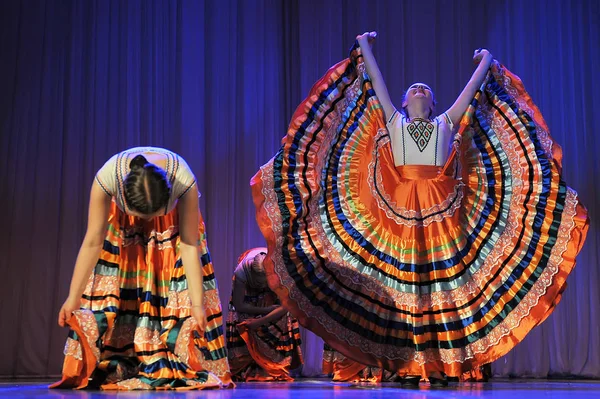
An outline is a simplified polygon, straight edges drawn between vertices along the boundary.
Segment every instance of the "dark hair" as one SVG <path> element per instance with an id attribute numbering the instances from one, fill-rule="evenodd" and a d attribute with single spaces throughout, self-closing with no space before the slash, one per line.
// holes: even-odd
<path id="1" fill-rule="evenodd" d="M 153 164 L 148 162 L 146 158 L 142 155 L 138 155 L 129 163 L 130 171 L 125 178 L 124 183 L 124 195 L 127 205 L 130 209 L 145 215 L 153 214 L 167 205 L 170 197 L 171 187 L 164 170 Z"/>

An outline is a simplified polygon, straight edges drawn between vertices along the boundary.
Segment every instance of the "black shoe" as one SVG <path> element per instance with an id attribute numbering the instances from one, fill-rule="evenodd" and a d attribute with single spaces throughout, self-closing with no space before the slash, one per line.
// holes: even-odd
<path id="1" fill-rule="evenodd" d="M 419 384 L 421 377 L 417 376 L 412 376 L 410 377 L 406 377 L 401 379 L 401 386 L 403 387 L 410 388 L 414 388 L 419 386 Z"/>
<path id="2" fill-rule="evenodd" d="M 430 385 L 432 387 L 447 387 L 448 385 L 448 381 L 445 379 L 441 379 L 433 377 L 429 377 Z"/>

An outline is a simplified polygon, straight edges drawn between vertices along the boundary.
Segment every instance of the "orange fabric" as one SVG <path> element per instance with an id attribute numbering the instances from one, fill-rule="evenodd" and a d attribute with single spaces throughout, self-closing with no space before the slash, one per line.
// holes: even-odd
<path id="1" fill-rule="evenodd" d="M 442 168 L 414 165 L 395 168 L 390 143 L 390 134 L 385 128 L 381 107 L 362 64 L 360 51 L 355 45 L 350 58 L 335 65 L 313 87 L 307 99 L 296 109 L 281 149 L 251 180 L 257 221 L 268 244 L 268 258 L 264 262 L 269 284 L 285 306 L 303 325 L 320 335 L 331 347 L 356 362 L 425 377 L 439 371 L 457 377 L 505 355 L 544 319 L 558 302 L 586 235 L 589 221 L 575 191 L 566 186 L 560 175 L 561 153 L 518 77 L 495 62 L 461 120 L 448 161 Z"/>
<path id="2" fill-rule="evenodd" d="M 200 332 L 191 314 L 191 304 L 185 282 L 185 272 L 179 252 L 178 214 L 176 209 L 166 215 L 145 221 L 121 212 L 113 200 L 109 217 L 107 233 L 99 260 L 90 277 L 81 300 L 81 309 L 74 312 L 69 322 L 71 332 L 66 345 L 62 379 L 50 388 L 86 388 L 90 382 L 106 390 L 159 389 L 196 389 L 233 386 L 226 356 L 221 305 L 214 276 L 214 272 L 207 247 L 203 220 L 199 220 L 199 252 L 202 256 L 202 272 L 205 279 L 204 290 L 204 306 L 208 321 L 206 331 Z"/>
<path id="3" fill-rule="evenodd" d="M 273 379 L 280 381 L 293 381 L 293 378 L 289 376 L 289 372 L 290 364 L 286 364 L 281 362 L 276 362 L 264 355 L 264 347 L 259 340 L 256 340 L 253 336 L 252 332 L 247 328 L 246 323 L 240 323 L 238 327 L 241 337 L 244 341 L 253 360 Z"/>

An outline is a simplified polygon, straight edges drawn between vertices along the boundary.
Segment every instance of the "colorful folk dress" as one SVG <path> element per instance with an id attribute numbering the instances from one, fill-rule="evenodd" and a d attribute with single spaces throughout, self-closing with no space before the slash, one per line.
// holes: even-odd
<path id="1" fill-rule="evenodd" d="M 280 319 L 264 325 L 255 330 L 248 329 L 246 322 L 265 315 L 252 315 L 236 310 L 234 304 L 230 302 L 227 325 L 227 345 L 230 367 L 235 381 L 293 381 L 290 372 L 302 365 L 303 361 L 301 349 L 301 341 L 298 321 L 287 313 Z M 267 248 L 254 248 L 241 255 L 234 273 L 232 287 L 238 281 L 242 281 L 245 287 L 244 302 L 256 307 L 268 307 L 279 304 L 279 300 L 273 291 L 253 277 L 252 261 L 259 252 L 267 252 Z"/>
<path id="2" fill-rule="evenodd" d="M 401 138 L 396 124 L 404 119 L 396 114 L 387 129 L 382 110 L 365 69 L 358 46 L 353 47 L 350 57 L 334 66 L 313 87 L 307 99 L 297 108 L 280 150 L 251 180 L 257 220 L 269 247 L 265 263 L 269 285 L 300 323 L 322 337 L 332 348 L 356 362 L 403 374 L 427 376 L 436 371 L 457 377 L 505 355 L 550 314 L 559 300 L 587 233 L 589 218 L 577 195 L 561 178 L 561 148 L 552 138 L 543 119 L 518 77 L 494 60 L 487 77 L 465 113 L 451 140 L 451 150 L 444 162 L 428 162 L 424 165 L 404 164 L 394 156 Z M 403 142 L 430 147 L 436 138 L 432 131 L 425 146 L 423 132 L 415 139 L 405 125 Z M 443 123 L 443 116 L 433 120 Z"/>
<path id="3" fill-rule="evenodd" d="M 185 274 L 179 250 L 179 223 L 176 203 L 196 182 L 195 177 L 183 159 L 176 154 L 160 148 L 140 147 L 121 152 L 110 159 L 96 175 L 96 181 L 113 200 L 110 211 L 108 228 L 102 251 L 81 299 L 81 309 L 75 312 L 69 323 L 71 329 L 66 344 L 62 380 L 54 384 L 52 388 L 83 388 L 90 386 L 113 390 L 152 389 L 192 389 L 225 387 L 231 384 L 231 377 L 226 353 L 221 306 L 213 267 L 207 246 L 204 223 L 201 216 L 198 224 L 199 238 L 198 243 L 203 275 L 205 313 L 208 321 L 206 331 L 201 335 L 191 314 L 191 306 Z M 166 171 L 172 187 L 171 198 L 165 215 L 145 220 L 126 214 L 127 206 L 123 196 L 123 180 L 129 171 L 129 162 L 139 154 L 161 158 L 159 165 Z"/>

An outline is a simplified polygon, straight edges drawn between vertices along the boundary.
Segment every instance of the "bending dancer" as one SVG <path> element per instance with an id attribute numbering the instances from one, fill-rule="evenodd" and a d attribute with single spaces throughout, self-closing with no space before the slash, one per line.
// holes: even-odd
<path id="1" fill-rule="evenodd" d="M 58 325 L 71 327 L 66 345 L 62 380 L 54 384 L 53 388 L 83 388 L 88 386 L 119 390 L 140 389 L 188 389 L 225 387 L 231 383 L 223 333 L 222 311 L 212 264 L 206 243 L 203 220 L 199 211 L 196 179 L 186 163 L 179 155 L 161 148 L 141 147 L 126 150 L 110 158 L 97 174 L 91 189 L 87 230 L 77 258 L 68 296 L 58 314 Z"/>
<path id="2" fill-rule="evenodd" d="M 239 258 L 233 277 L 232 292 L 227 325 L 227 345 L 229 361 L 234 379 L 242 381 L 292 381 L 291 371 L 302 365 L 301 341 L 298 322 L 281 306 L 277 297 L 268 287 L 263 264 L 266 254 L 267 248 L 254 248 L 243 253 Z"/>

